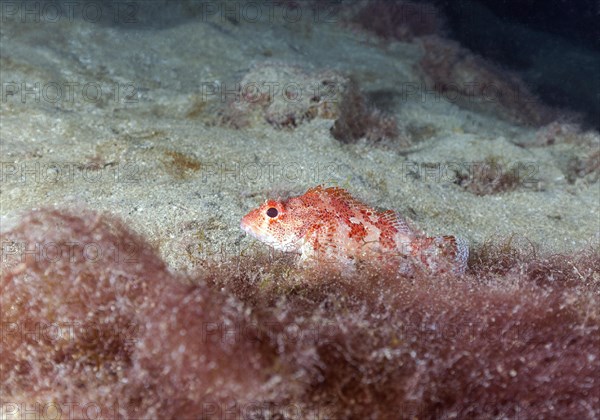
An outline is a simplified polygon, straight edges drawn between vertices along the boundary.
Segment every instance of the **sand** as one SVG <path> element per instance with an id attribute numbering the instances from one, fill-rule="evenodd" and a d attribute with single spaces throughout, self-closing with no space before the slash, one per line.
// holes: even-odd
<path id="1" fill-rule="evenodd" d="M 274 14 L 253 22 L 241 13 L 235 20 L 215 15 L 158 22 L 154 11 L 140 11 L 140 23 L 94 23 L 80 17 L 52 22 L 41 12 L 41 22 L 20 21 L 19 17 L 3 22 L 0 58 L 2 90 L 0 130 L 2 165 L 0 201 L 1 230 L 8 230 L 25 210 L 43 207 L 84 208 L 116 214 L 151 241 L 174 270 L 190 270 L 205 258 L 225 258 L 258 245 L 238 228 L 240 219 L 247 211 L 277 194 L 301 193 L 315 184 L 340 185 L 370 205 L 399 211 L 430 235 L 455 234 L 466 238 L 474 249 L 486 241 L 500 241 L 513 236 L 526 248 L 531 241 L 544 253 L 576 251 L 599 242 L 600 187 L 597 175 L 569 178 L 569 163 L 597 147 L 598 133 L 588 133 L 585 141 L 559 140 L 550 145 L 530 146 L 545 128 L 519 126 L 486 113 L 467 110 L 431 90 L 421 90 L 422 80 L 416 65 L 423 53 L 417 43 L 385 41 L 333 18 L 315 23 L 307 11 L 296 23 L 286 22 L 276 7 Z M 409 133 L 410 145 L 391 142 L 343 144 L 330 135 L 333 119 L 317 118 L 301 122 L 296 128 L 277 128 L 260 118 L 239 129 L 218 123 L 217 111 L 227 106 L 223 98 L 211 92 L 235 91 L 236 83 L 261 66 L 293 66 L 309 76 L 329 71 L 352 76 L 370 97 L 383 99 L 385 111 L 396 117 L 404 134 Z M 455 170 L 464 173 L 474 164 L 492 159 L 506 170 L 519 170 L 519 184 L 513 190 L 478 196 L 457 184 Z M 22 91 L 39 83 L 39 95 Z M 418 86 L 417 93 L 406 95 L 407 90 Z M 101 87 L 102 95 L 96 100 L 96 88 Z"/>

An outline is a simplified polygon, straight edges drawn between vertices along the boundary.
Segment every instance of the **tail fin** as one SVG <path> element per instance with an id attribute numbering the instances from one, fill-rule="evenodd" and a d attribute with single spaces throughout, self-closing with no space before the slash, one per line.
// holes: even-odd
<path id="1" fill-rule="evenodd" d="M 452 271 L 456 274 L 462 274 L 466 271 L 469 254 L 469 249 L 468 242 L 463 238 L 452 236 L 444 236 L 443 238 L 451 243 L 453 247 L 454 267 Z"/>
<path id="2" fill-rule="evenodd" d="M 463 274 L 467 267 L 467 262 L 469 254 L 468 242 L 462 238 L 453 236 L 441 236 L 439 237 L 430 237 L 419 240 L 413 244 L 412 255 L 418 257 L 432 272 L 441 272 L 450 271 L 455 274 Z"/>

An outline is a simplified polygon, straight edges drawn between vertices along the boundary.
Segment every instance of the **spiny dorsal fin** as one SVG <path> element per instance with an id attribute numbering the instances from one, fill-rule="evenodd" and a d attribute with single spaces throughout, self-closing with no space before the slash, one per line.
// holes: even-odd
<path id="1" fill-rule="evenodd" d="M 307 190 L 305 194 L 317 194 L 322 192 L 323 190 L 323 186 L 321 185 L 317 185 L 316 187 L 312 187 Z"/>
<path id="2" fill-rule="evenodd" d="M 344 203 L 350 206 L 360 208 L 368 208 L 368 206 L 363 203 L 355 198 L 346 190 L 342 188 L 338 187 L 323 187 L 322 185 L 318 185 L 318 186 L 308 189 L 304 196 L 314 196 L 312 195 L 322 196 L 323 193 L 334 199 Z"/>
<path id="3" fill-rule="evenodd" d="M 369 211 L 371 211 L 378 216 L 380 221 L 384 224 L 388 224 L 394 228 L 399 232 L 406 235 L 410 235 L 414 233 L 404 218 L 396 212 L 392 210 L 388 210 L 383 212 L 377 212 L 362 202 L 355 198 L 345 189 L 338 187 L 329 187 L 325 188 L 320 185 L 319 186 L 312 188 L 307 191 L 307 194 L 319 194 L 324 193 L 352 207 Z"/>

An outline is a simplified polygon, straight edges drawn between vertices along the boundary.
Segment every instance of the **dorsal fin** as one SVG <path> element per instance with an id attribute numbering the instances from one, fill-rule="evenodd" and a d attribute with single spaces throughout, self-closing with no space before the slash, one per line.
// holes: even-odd
<path id="1" fill-rule="evenodd" d="M 318 185 L 318 186 L 310 188 L 303 196 L 307 198 L 313 196 L 319 196 L 322 198 L 324 194 L 329 197 L 333 199 L 337 200 L 349 206 L 359 208 L 368 208 L 368 206 L 355 198 L 346 190 L 342 188 L 338 187 L 323 187 L 322 185 Z"/>
<path id="2" fill-rule="evenodd" d="M 319 193 L 323 191 L 323 186 L 321 185 L 317 185 L 316 187 L 312 187 L 308 189 L 305 193 L 306 194 L 310 194 Z"/>
<path id="3" fill-rule="evenodd" d="M 338 187 L 330 187 L 323 190 L 326 194 L 354 208 L 359 209 L 372 210 L 368 205 L 352 196 L 348 191 L 342 188 Z"/>
<path id="4" fill-rule="evenodd" d="M 321 185 L 308 190 L 305 194 L 320 194 L 324 193 L 352 207 L 369 211 L 378 216 L 381 223 L 389 225 L 396 229 L 399 232 L 406 235 L 410 235 L 414 233 L 404 218 L 394 211 L 390 210 L 379 212 L 376 211 L 364 203 L 355 198 L 345 189 L 338 187 L 329 187 L 325 188 Z"/>

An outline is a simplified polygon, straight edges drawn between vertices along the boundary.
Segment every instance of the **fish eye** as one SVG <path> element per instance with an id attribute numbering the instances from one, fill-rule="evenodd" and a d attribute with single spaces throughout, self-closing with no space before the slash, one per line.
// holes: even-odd
<path id="1" fill-rule="evenodd" d="M 278 213 L 278 210 L 276 208 L 272 207 L 267 210 L 266 214 L 271 218 L 277 217 Z"/>

